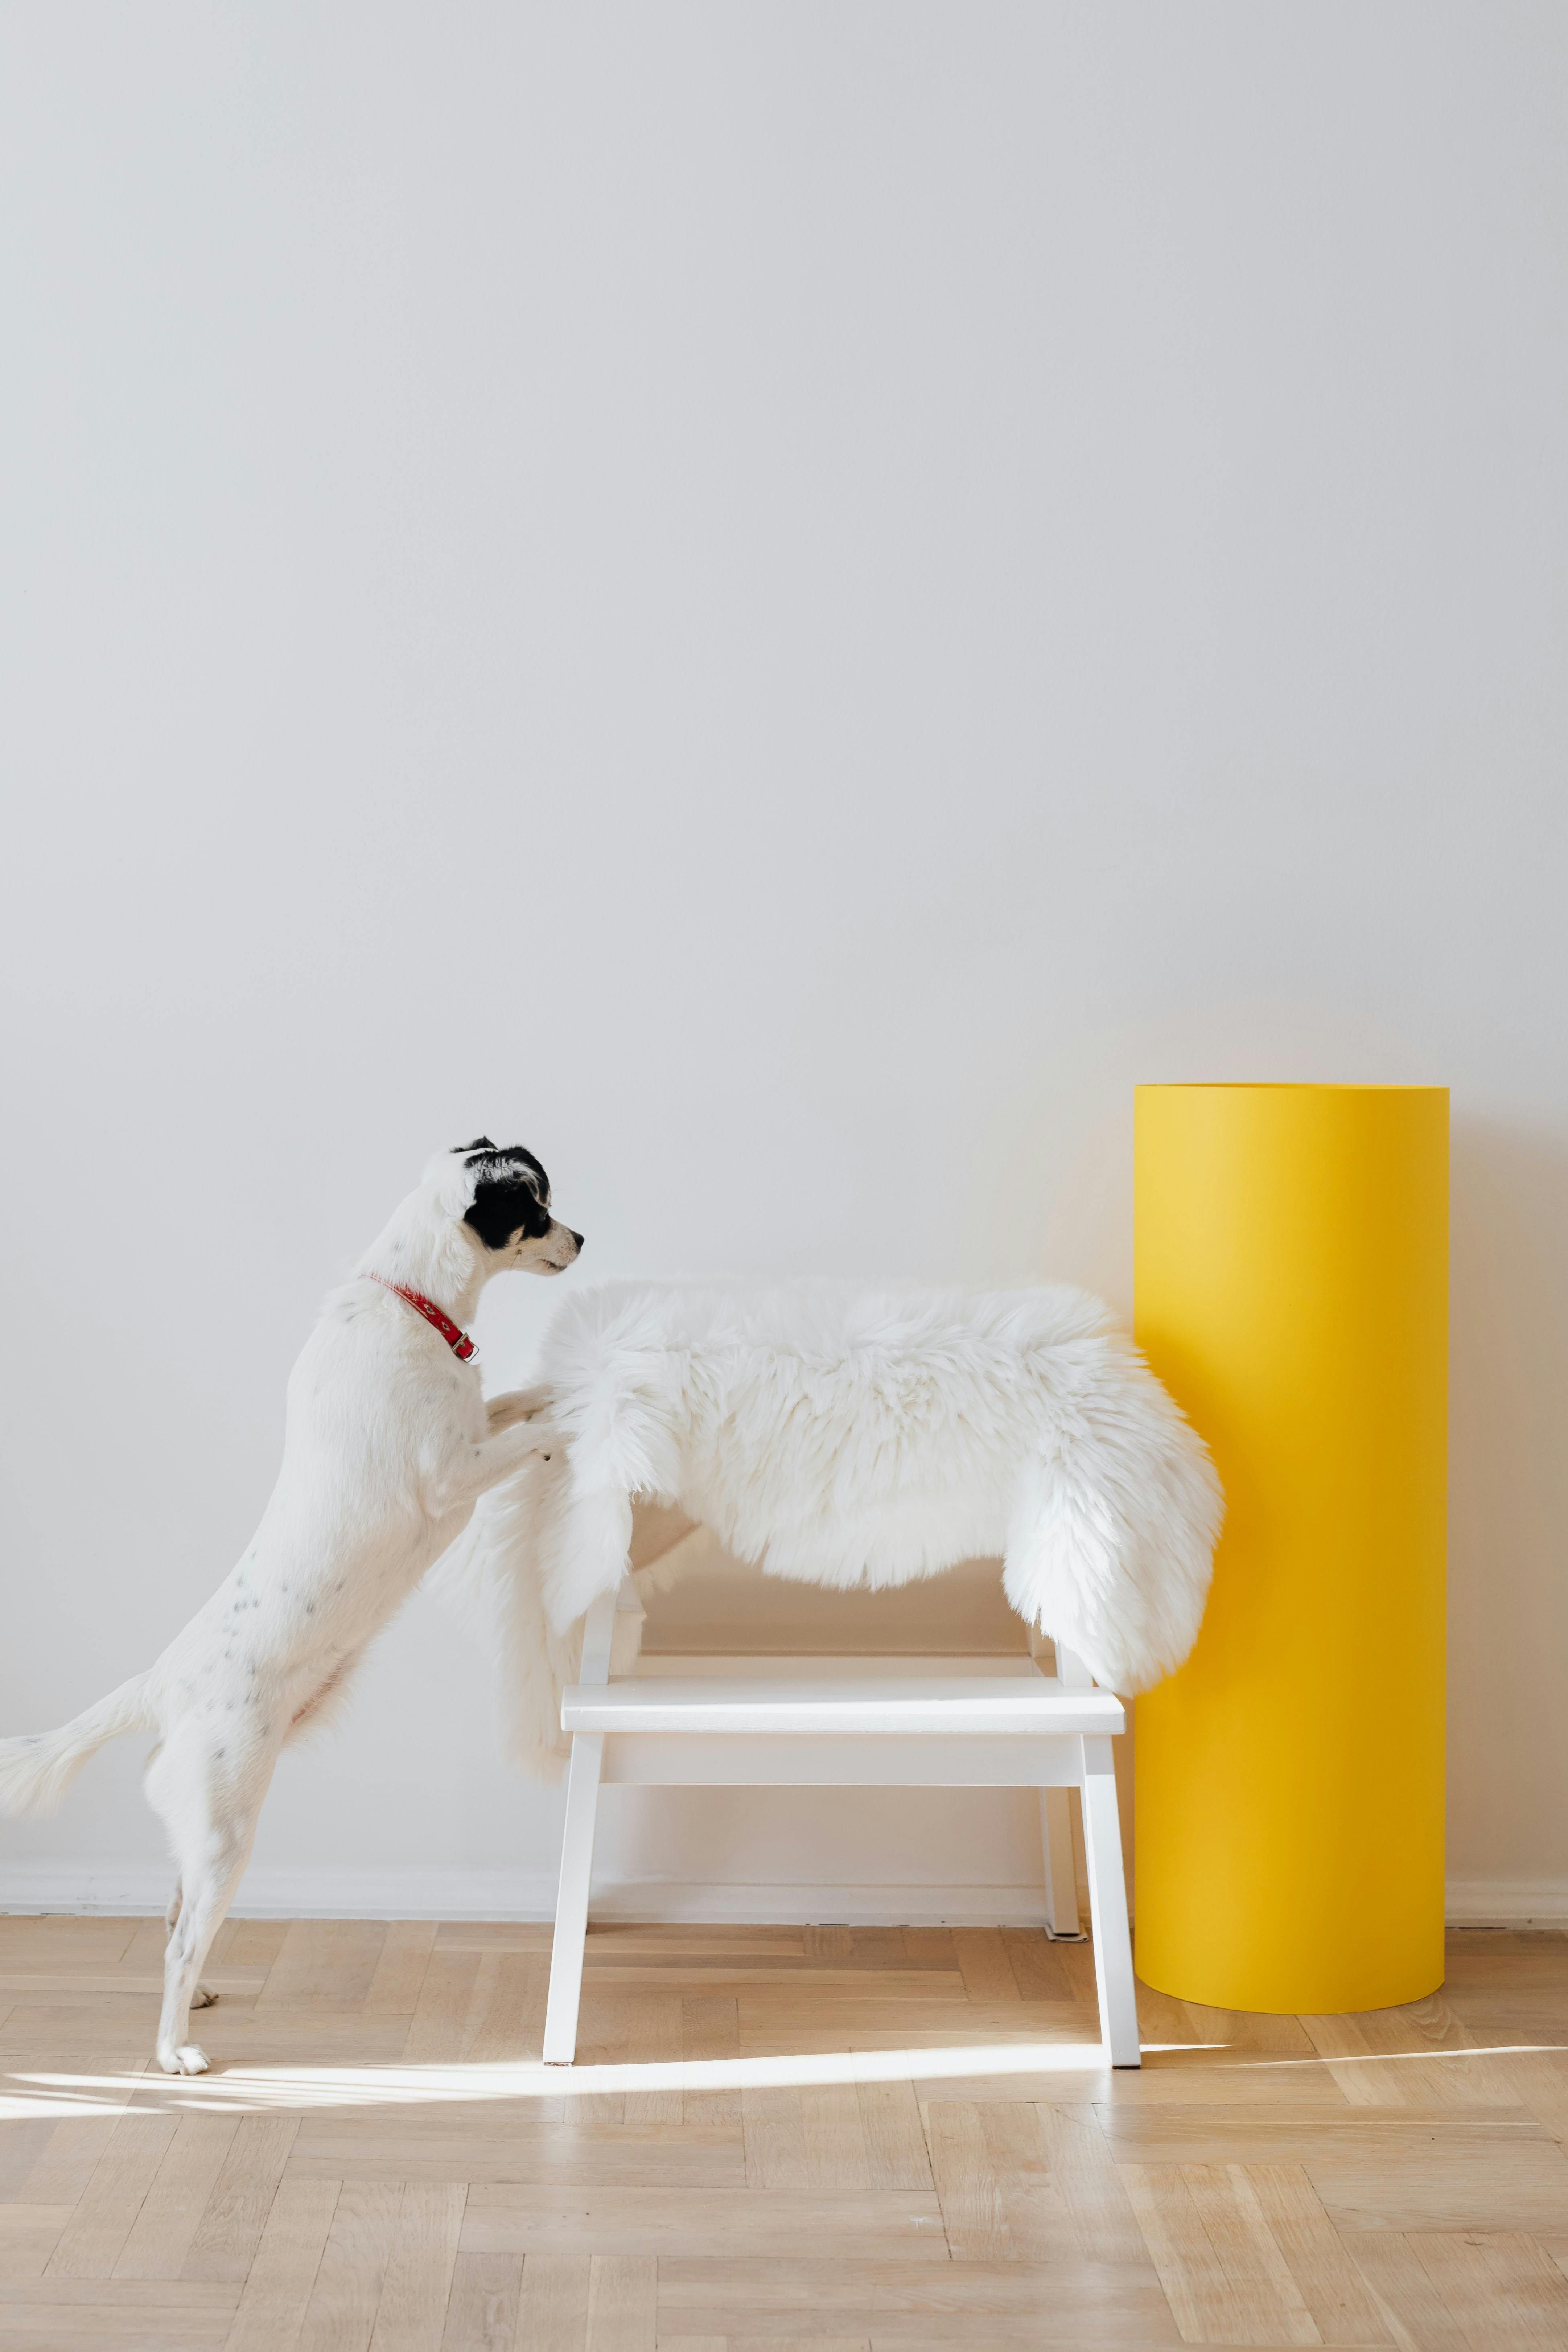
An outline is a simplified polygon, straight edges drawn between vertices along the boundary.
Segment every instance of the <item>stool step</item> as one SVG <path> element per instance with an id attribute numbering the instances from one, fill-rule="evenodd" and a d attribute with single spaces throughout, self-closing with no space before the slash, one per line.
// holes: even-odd
<path id="1" fill-rule="evenodd" d="M 763 1680 L 631 1678 L 601 1685 L 569 1686 L 563 1695 L 562 1726 L 567 1732 L 888 1735 L 930 1736 L 1118 1734 L 1125 1729 L 1124 1706 L 1113 1691 L 1066 1689 L 1052 1676 L 948 1675 L 879 1679 Z"/>

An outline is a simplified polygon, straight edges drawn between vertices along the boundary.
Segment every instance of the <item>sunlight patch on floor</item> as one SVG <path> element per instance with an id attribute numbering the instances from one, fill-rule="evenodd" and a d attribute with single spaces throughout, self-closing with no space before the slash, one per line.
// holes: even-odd
<path id="1" fill-rule="evenodd" d="M 157 2071 L 132 2074 L 26 2073 L 0 2077 L 0 2121 L 121 2115 L 132 2100 L 137 2108 L 250 2111 L 342 2108 L 581 2098 L 651 2091 L 709 2091 L 1110 2074 L 1101 2043 L 1010 2042 L 1005 2043 L 551 2066 L 536 2061 L 345 2067 L 229 2066 L 198 2077 L 167 2076 Z M 1467 2063 L 1479 2058 L 1552 2055 L 1563 2044 L 1532 2043 L 1341 2055 L 1258 2051 L 1231 2058 L 1226 2072 L 1442 2063 Z M 1199 2042 L 1142 2044 L 1144 2061 L 1176 2059 L 1237 2045 Z"/>

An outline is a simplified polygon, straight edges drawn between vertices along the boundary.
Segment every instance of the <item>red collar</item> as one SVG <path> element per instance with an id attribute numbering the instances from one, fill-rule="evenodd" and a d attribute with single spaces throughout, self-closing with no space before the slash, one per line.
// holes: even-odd
<path id="1" fill-rule="evenodd" d="M 467 1361 L 476 1354 L 476 1345 L 472 1339 L 430 1299 L 422 1295 L 372 1273 L 368 1277 L 400 1297 L 439 1333 L 460 1360 Z"/>

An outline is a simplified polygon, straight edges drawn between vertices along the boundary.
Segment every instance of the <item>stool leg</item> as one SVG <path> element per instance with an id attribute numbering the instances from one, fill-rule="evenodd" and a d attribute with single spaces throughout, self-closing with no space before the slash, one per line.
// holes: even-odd
<path id="1" fill-rule="evenodd" d="M 603 1748 L 603 1733 L 577 1733 L 574 1738 L 569 1767 L 561 1872 L 553 1936 L 542 2053 L 545 2064 L 571 2064 L 574 2055 Z"/>
<path id="2" fill-rule="evenodd" d="M 1046 1898 L 1046 1932 L 1052 1940 L 1084 1940 L 1079 1916 L 1068 1789 L 1049 1787 L 1039 1791 Z"/>
<path id="3" fill-rule="evenodd" d="M 1101 2032 L 1113 2067 L 1136 2067 L 1142 2064 L 1111 1739 L 1107 1734 L 1082 1738 L 1082 1803 L 1093 1944 Z"/>

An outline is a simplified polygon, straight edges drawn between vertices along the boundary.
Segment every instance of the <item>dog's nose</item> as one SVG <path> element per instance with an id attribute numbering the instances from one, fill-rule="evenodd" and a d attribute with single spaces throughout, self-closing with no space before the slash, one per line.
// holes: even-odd
<path id="1" fill-rule="evenodd" d="M 584 1235 L 568 1229 L 579 1253 L 580 1254 L 584 1245 Z"/>

